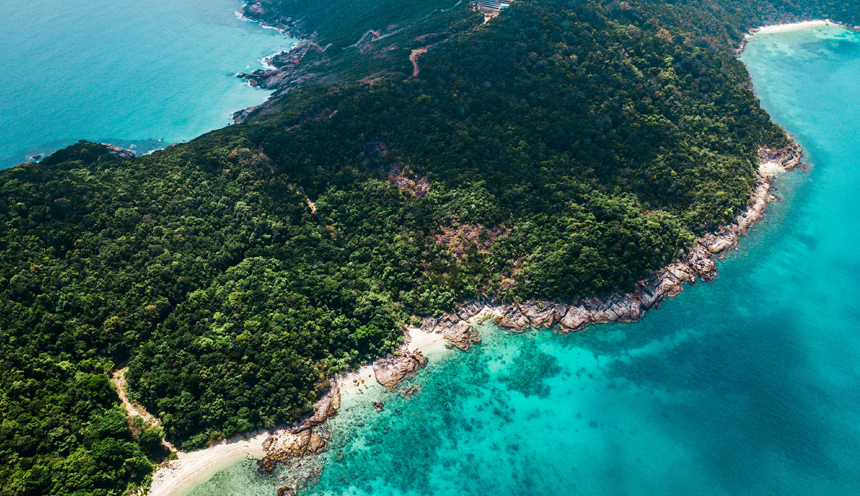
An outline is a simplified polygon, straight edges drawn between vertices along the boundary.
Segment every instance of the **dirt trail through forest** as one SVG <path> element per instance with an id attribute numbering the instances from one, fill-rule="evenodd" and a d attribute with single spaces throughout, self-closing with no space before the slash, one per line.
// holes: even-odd
<path id="1" fill-rule="evenodd" d="M 115 371 L 111 378 L 112 383 L 115 385 L 118 395 L 126 412 L 127 416 L 130 420 L 136 417 L 142 418 L 147 428 L 160 425 L 160 421 L 152 415 L 141 405 L 135 403 L 130 400 L 126 392 L 127 384 L 125 374 L 129 368 L 125 367 Z M 176 451 L 176 447 L 162 438 L 162 445 L 170 451 Z"/>
<path id="2" fill-rule="evenodd" d="M 420 68 L 418 63 L 418 59 L 421 55 L 425 54 L 432 45 L 412 50 L 409 59 L 413 66 L 413 72 L 410 78 L 416 78 L 420 71 Z"/>

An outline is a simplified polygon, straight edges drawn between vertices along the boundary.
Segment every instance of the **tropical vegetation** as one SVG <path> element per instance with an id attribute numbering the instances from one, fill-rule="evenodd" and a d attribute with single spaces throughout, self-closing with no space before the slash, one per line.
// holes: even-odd
<path id="1" fill-rule="evenodd" d="M 147 484 L 153 464 L 163 460 L 162 435 L 187 450 L 258 428 L 289 423 L 308 413 L 332 373 L 360 365 L 397 347 L 405 325 L 454 309 L 466 300 L 569 300 L 627 289 L 649 272 L 683 256 L 695 237 L 729 222 L 743 209 L 754 181 L 759 147 L 783 147 L 788 140 L 757 102 L 744 67 L 732 53 L 747 28 L 763 23 L 823 16 L 856 23 L 858 2 L 728 0 L 717 2 L 519 0 L 488 24 L 465 3 L 414 2 L 407 8 L 386 0 L 317 3 L 282 0 L 265 5 L 282 16 L 298 17 L 328 50 L 305 57 L 304 85 L 282 93 L 241 123 L 142 158 L 119 159 L 106 146 L 83 141 L 42 161 L 0 172 L 0 495 L 116 495 Z M 160 420 L 160 428 L 128 420 L 108 377 L 127 364 L 130 396 Z M 369 28 L 389 35 L 353 46 Z M 409 54 L 425 47 L 415 78 Z"/>

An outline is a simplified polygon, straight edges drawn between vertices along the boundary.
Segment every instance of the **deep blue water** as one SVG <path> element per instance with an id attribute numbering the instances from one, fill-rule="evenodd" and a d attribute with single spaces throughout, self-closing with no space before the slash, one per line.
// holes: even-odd
<path id="1" fill-rule="evenodd" d="M 544 330 L 513 336 L 490 326 L 480 328 L 485 342 L 468 353 L 443 351 L 431 354 L 431 364 L 408 381 L 422 385 L 422 394 L 409 400 L 376 387 L 344 398 L 344 409 L 330 424 L 333 447 L 320 459 L 324 466 L 320 482 L 305 492 L 314 495 L 817 495 L 855 495 L 860 493 L 860 347 L 860 169 L 860 35 L 835 27 L 753 37 L 743 55 L 764 108 L 801 143 L 809 156 L 809 172 L 789 172 L 777 179 L 775 193 L 785 201 L 771 203 L 765 219 L 719 264 L 720 276 L 711 284 L 692 286 L 638 323 L 600 326 L 567 337 Z M 197 495 L 273 495 L 279 477 L 262 478 L 248 461 L 220 473 L 195 491 Z M 378 414 L 370 404 L 371 397 L 384 400 L 385 410 Z"/>
<path id="2" fill-rule="evenodd" d="M 5 6 L 0 24 L 0 169 L 12 166 L 37 153 L 50 152 L 81 139 L 111 142 L 145 151 L 192 138 L 230 123 L 231 112 L 263 102 L 269 94 L 243 85 L 234 73 L 261 67 L 258 59 L 291 46 L 294 41 L 273 30 L 237 18 L 235 13 L 243 4 L 238 0 L 136 0 L 131 2 L 102 0 L 14 0 Z"/>

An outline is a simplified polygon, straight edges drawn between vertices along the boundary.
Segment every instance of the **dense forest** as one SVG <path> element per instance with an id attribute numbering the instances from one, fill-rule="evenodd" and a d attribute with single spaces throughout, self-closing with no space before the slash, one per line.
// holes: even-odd
<path id="1" fill-rule="evenodd" d="M 761 23 L 822 17 L 857 23 L 858 2 L 728 0 L 717 2 L 519 0 L 488 24 L 465 3 L 447 2 L 330 1 L 326 4 L 281 0 L 263 4 L 279 16 L 296 18 L 334 48 L 308 56 L 307 83 L 272 100 L 245 122 L 145 157 L 119 159 L 104 145 L 82 142 L 45 159 L 0 173 L 0 495 L 119 495 L 146 483 L 154 465 L 163 459 L 162 435 L 187 450 L 257 428 L 288 423 L 308 413 L 332 373 L 360 365 L 397 347 L 406 324 L 453 309 L 469 299 L 565 301 L 627 289 L 651 271 L 684 255 L 695 237 L 730 221 L 743 208 L 754 181 L 759 146 L 784 146 L 787 138 L 758 105 L 744 68 L 732 53 L 745 30 Z M 127 363 L 130 396 L 159 418 L 162 427 L 150 428 L 128 420 L 107 377 Z M 393 34 L 351 47 L 368 29 L 386 30 Z M 415 78 L 409 53 L 426 46 Z"/>

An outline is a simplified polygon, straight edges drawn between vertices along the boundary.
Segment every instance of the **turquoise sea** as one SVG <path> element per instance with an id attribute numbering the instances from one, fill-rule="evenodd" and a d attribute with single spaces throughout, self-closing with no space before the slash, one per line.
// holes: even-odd
<path id="1" fill-rule="evenodd" d="M 0 96 L 0 170 L 22 162 L 28 157 L 51 152 L 81 139 L 110 142 L 144 152 L 191 138 L 231 123 L 231 112 L 261 103 L 269 94 L 243 85 L 234 73 L 260 68 L 260 58 L 291 46 L 295 41 L 277 32 L 237 18 L 235 13 L 243 4 L 238 0 L 136 0 L 130 3 L 104 0 L 12 0 L 0 18 Z"/>
<path id="2" fill-rule="evenodd" d="M 637 323 L 600 326 L 567 337 L 545 330 L 512 336 L 488 325 L 480 328 L 484 343 L 468 353 L 444 351 L 431 354 L 431 364 L 404 384 L 421 384 L 422 393 L 410 400 L 374 387 L 346 397 L 341 413 L 329 423 L 333 447 L 318 460 L 325 467 L 318 483 L 300 494 L 319 495 L 860 495 L 860 237 L 860 79 L 860 35 L 837 27 L 755 36 L 743 55 L 763 106 L 806 148 L 809 170 L 786 173 L 778 179 L 774 193 L 784 201 L 773 201 L 763 222 L 719 263 L 720 275 L 713 283 L 691 287 Z M 194 495 L 230 496 L 273 495 L 281 476 L 261 477 L 252 462 L 242 462 L 220 473 L 195 491 Z M 380 414 L 369 403 L 380 398 L 386 407 Z"/>

